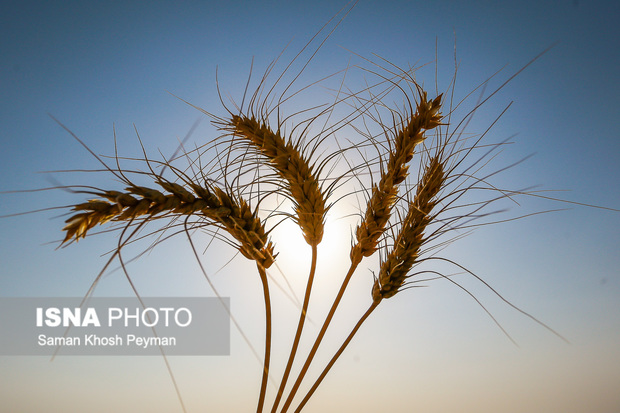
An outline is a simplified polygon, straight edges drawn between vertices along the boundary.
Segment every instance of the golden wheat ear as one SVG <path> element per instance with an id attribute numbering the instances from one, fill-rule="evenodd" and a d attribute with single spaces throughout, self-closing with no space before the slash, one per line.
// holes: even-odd
<path id="1" fill-rule="evenodd" d="M 192 192 L 178 184 L 158 179 L 157 183 L 169 194 L 165 194 L 157 189 L 138 186 L 127 187 L 127 192 L 111 191 L 101 191 L 99 195 L 106 200 L 91 200 L 75 205 L 72 210 L 78 212 L 66 220 L 64 244 L 84 238 L 89 230 L 108 221 L 131 221 L 141 217 L 148 219 L 154 219 L 166 216 L 181 215 L 195 215 L 206 219 L 224 229 L 238 244 L 238 248 L 242 255 L 249 259 L 254 260 L 264 268 L 269 268 L 275 260 L 274 248 L 263 223 L 244 199 L 214 186 L 210 188 L 191 183 Z"/>
<path id="2" fill-rule="evenodd" d="M 285 139 L 278 130 L 274 132 L 265 122 L 260 122 L 254 117 L 233 115 L 229 125 L 230 129 L 234 136 L 239 136 L 244 138 L 256 148 L 266 159 L 271 167 L 284 182 L 284 187 L 294 202 L 295 218 L 303 233 L 306 242 L 313 247 L 321 242 L 324 232 L 325 215 L 327 210 L 326 203 L 326 197 L 322 190 L 312 164 L 304 155 L 299 145 L 293 144 L 291 139 Z"/>
<path id="3" fill-rule="evenodd" d="M 395 295 L 403 285 L 409 272 L 418 259 L 421 248 L 424 242 L 425 230 L 433 219 L 432 211 L 436 204 L 438 195 L 442 189 L 447 178 L 445 166 L 439 156 L 433 156 L 429 161 L 425 168 L 422 178 L 418 184 L 414 198 L 409 204 L 408 211 L 403 221 L 399 232 L 394 241 L 393 247 L 381 265 L 379 275 L 374 284 L 372 290 L 373 302 L 379 303 L 383 298 L 389 298 Z"/>

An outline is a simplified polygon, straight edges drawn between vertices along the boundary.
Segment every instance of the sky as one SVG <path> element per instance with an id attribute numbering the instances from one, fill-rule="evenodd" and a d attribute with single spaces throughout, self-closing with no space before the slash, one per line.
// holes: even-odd
<path id="1" fill-rule="evenodd" d="M 331 74 L 337 75 L 310 88 L 281 108 L 287 114 L 331 100 L 347 66 L 345 85 L 359 91 L 378 77 L 357 67 L 380 72 L 369 60 L 405 68 L 424 65 L 415 75 L 431 96 L 448 88 L 458 65 L 454 94 L 456 103 L 496 73 L 484 90 L 487 96 L 542 52 L 550 49 L 508 83 L 477 112 L 466 132 L 482 134 L 510 103 L 510 107 L 484 138 L 489 144 L 510 140 L 484 171 L 495 171 L 526 158 L 492 179 L 501 188 L 531 188 L 574 203 L 546 201 L 532 197 L 519 198 L 502 217 L 517 217 L 540 211 L 560 210 L 478 229 L 441 250 L 441 254 L 475 272 L 506 299 L 560 333 L 570 345 L 497 297 L 467 273 L 454 275 L 482 303 L 519 345 L 513 344 L 471 296 L 445 280 L 436 280 L 386 299 L 366 323 L 303 411 L 478 412 L 610 412 L 620 410 L 617 385 L 620 381 L 620 212 L 574 204 L 578 203 L 620 209 L 620 142 L 616 128 L 619 106 L 619 6 L 613 1 L 359 1 L 312 59 L 294 87 L 299 89 Z M 272 83 L 310 39 L 345 5 L 326 1 L 273 1 L 99 2 L 2 2 L 0 6 L 0 122 L 2 129 L 0 216 L 80 203 L 86 196 L 62 191 L 12 192 L 62 185 L 90 185 L 122 190 L 107 172 L 40 172 L 101 169 L 101 164 L 52 118 L 66 126 L 97 155 L 114 156 L 114 134 L 120 156 L 142 157 L 136 131 L 151 159 L 169 158 L 196 123 L 186 147 L 199 146 L 218 136 L 209 118 L 180 99 L 225 117 L 218 90 L 229 107 L 239 104 L 252 66 L 251 88 L 273 60 L 281 56 L 267 81 Z M 0 356 L 0 401 L 9 411 L 183 411 L 161 357 L 46 357 Z M 118 232 L 91 236 L 65 248 L 58 248 L 66 208 L 0 219 L 0 297 L 83 297 L 116 245 Z M 170 357 L 170 363 L 187 411 L 252 411 L 258 396 L 261 366 L 237 331 L 231 331 L 231 356 Z M 263 312 L 257 270 L 227 244 L 215 241 L 201 257 L 220 294 L 231 297 L 232 312 L 259 353 L 263 345 Z M 129 272 L 143 296 L 213 296 L 184 238 L 179 235 L 132 263 Z M 301 354 L 305 354 L 346 271 L 357 198 L 349 197 L 330 210 Z M 369 259 L 360 266 L 310 377 L 315 377 L 370 302 L 370 288 L 378 260 Z M 308 247 L 288 221 L 274 232 L 279 265 L 298 296 L 302 296 L 309 260 Z M 274 286 L 274 382 L 283 370 L 297 317 L 297 308 Z M 133 292 L 116 266 L 98 284 L 96 296 L 129 296 Z M 361 138 L 347 128 L 338 133 L 339 142 Z M 292 67 L 298 72 L 313 52 L 304 52 Z M 481 89 L 463 102 L 462 110 L 472 109 Z M 397 109 L 404 103 L 398 94 L 383 102 Z M 136 255 L 149 246 L 145 241 L 127 253 Z M 269 275 L 282 283 L 283 276 L 273 267 Z M 457 269 L 439 266 L 438 270 L 455 273 Z M 334 25 L 318 35 L 320 43 Z M 210 238 L 196 236 L 206 247 Z M 273 384 L 266 399 L 273 400 Z"/>

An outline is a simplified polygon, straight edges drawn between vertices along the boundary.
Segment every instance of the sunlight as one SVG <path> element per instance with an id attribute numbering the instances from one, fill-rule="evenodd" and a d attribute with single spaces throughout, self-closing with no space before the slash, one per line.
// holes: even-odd
<path id="1" fill-rule="evenodd" d="M 351 246 L 351 235 L 355 228 L 357 217 L 349 218 L 344 218 L 345 214 L 341 206 L 337 204 L 329 211 L 326 218 L 325 233 L 322 241 L 319 247 L 319 252 L 321 259 L 332 264 L 345 265 L 349 265 L 349 257 Z"/>
<path id="2" fill-rule="evenodd" d="M 272 232 L 272 238 L 275 244 L 275 249 L 278 254 L 278 261 L 281 266 L 297 271 L 303 269 L 304 272 L 311 261 L 311 248 L 306 242 L 298 225 L 288 218 L 278 225 Z M 353 230 L 351 220 L 343 218 L 344 214 L 339 205 L 335 205 L 326 215 L 325 232 L 322 240 L 318 247 L 318 251 L 321 259 L 331 262 L 339 261 L 348 262 L 351 243 L 351 234 Z"/>

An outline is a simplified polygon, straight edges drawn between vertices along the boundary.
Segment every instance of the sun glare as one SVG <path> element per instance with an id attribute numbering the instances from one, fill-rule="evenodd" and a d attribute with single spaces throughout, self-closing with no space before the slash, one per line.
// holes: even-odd
<path id="1" fill-rule="evenodd" d="M 280 265 L 293 269 L 306 271 L 311 259 L 311 248 L 306 242 L 298 225 L 288 218 L 273 229 L 272 236 Z M 318 247 L 318 252 L 321 258 L 331 263 L 344 261 L 348 262 L 351 243 L 352 224 L 350 219 L 344 219 L 342 211 L 339 205 L 335 205 L 327 214 L 326 219 L 324 236 Z"/>

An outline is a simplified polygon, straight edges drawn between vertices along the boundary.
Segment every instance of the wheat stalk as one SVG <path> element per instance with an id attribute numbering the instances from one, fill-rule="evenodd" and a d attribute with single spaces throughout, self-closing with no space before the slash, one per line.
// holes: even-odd
<path id="1" fill-rule="evenodd" d="M 414 198 L 409 204 L 408 212 L 402 223 L 401 228 L 394 242 L 394 246 L 381 266 L 379 277 L 375 281 L 372 290 L 373 301 L 334 355 L 294 412 L 300 412 L 365 321 L 381 302 L 383 298 L 389 298 L 397 294 L 404 283 L 410 270 L 416 262 L 420 253 L 420 248 L 425 243 L 424 232 L 428 225 L 434 219 L 431 213 L 437 202 L 437 196 L 444 186 L 447 177 L 445 163 L 441 158 L 441 151 L 436 155 L 430 158 L 421 179 L 418 184 Z"/>
<path id="2" fill-rule="evenodd" d="M 296 355 L 307 313 L 316 269 L 317 257 L 317 246 L 323 239 L 325 215 L 327 211 L 325 196 L 322 190 L 309 159 L 305 157 L 299 143 L 293 144 L 291 140 L 284 139 L 279 130 L 275 132 L 264 122 L 259 122 L 255 117 L 233 115 L 230 124 L 233 134 L 246 138 L 267 159 L 269 164 L 284 182 L 283 186 L 287 191 L 294 202 L 295 220 L 302 231 L 305 240 L 312 248 L 311 266 L 297 328 L 289 356 L 272 409 L 274 413 L 282 396 Z"/>

